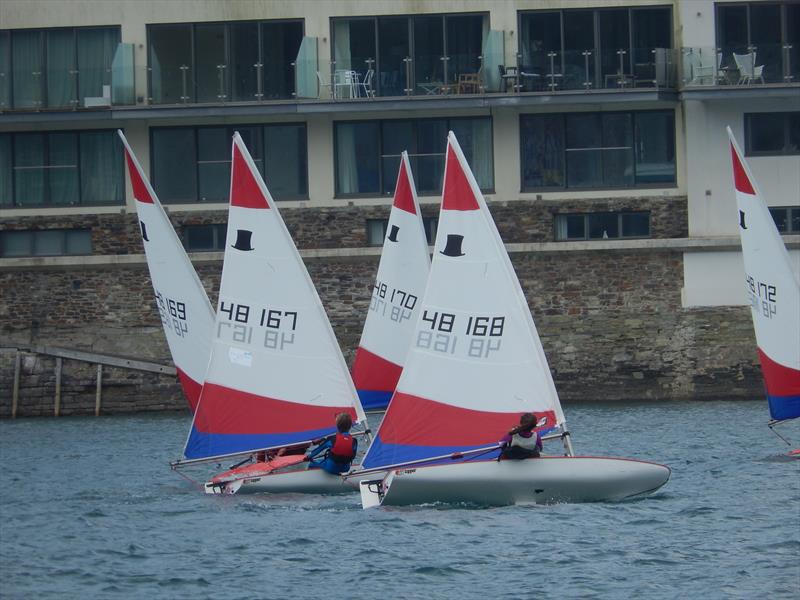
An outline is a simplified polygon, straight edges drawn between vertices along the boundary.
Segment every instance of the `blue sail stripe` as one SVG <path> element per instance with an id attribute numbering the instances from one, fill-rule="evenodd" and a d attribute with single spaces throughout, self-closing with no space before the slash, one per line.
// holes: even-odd
<path id="1" fill-rule="evenodd" d="M 788 396 L 776 396 L 768 395 L 768 400 L 771 417 L 775 420 L 785 420 L 800 417 L 800 395 Z"/>
<path id="2" fill-rule="evenodd" d="M 190 460 L 251 451 L 266 448 L 280 447 L 323 437 L 330 435 L 336 431 L 335 427 L 307 431 L 271 434 L 226 434 L 204 433 L 193 427 L 185 449 L 185 457 Z"/>
<path id="3" fill-rule="evenodd" d="M 384 410 L 388 404 L 393 392 L 389 391 L 361 390 L 357 390 L 358 395 L 364 410 Z"/>

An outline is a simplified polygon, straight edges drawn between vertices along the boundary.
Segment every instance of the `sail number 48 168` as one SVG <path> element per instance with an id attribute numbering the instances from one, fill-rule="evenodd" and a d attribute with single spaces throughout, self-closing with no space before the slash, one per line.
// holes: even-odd
<path id="1" fill-rule="evenodd" d="M 490 316 L 464 315 L 458 316 L 452 313 L 424 310 L 422 316 L 416 342 L 416 347 L 454 355 L 458 353 L 463 353 L 472 358 L 484 358 L 501 349 L 505 322 L 505 316 Z M 465 326 L 463 330 L 466 341 L 459 348 L 459 338 L 457 334 L 461 331 L 461 325 L 465 321 Z"/>

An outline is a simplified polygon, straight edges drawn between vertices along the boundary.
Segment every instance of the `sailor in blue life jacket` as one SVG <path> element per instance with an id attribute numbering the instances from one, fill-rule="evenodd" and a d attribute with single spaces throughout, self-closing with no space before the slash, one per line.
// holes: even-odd
<path id="1" fill-rule="evenodd" d="M 542 442 L 540 434 L 535 429 L 538 421 L 536 415 L 531 413 L 525 413 L 520 416 L 519 425 L 510 430 L 508 434 L 501 439 L 501 453 L 498 460 L 511 459 L 539 458 L 542 448 Z"/>
<path id="2" fill-rule="evenodd" d="M 349 471 L 351 463 L 357 452 L 357 440 L 349 432 L 352 426 L 352 417 L 347 413 L 340 413 L 336 419 L 338 433 L 325 439 L 319 446 L 304 456 L 306 461 L 310 461 L 309 469 L 320 468 L 327 472 L 335 475 Z M 316 460 L 311 459 L 322 453 L 322 457 Z"/>

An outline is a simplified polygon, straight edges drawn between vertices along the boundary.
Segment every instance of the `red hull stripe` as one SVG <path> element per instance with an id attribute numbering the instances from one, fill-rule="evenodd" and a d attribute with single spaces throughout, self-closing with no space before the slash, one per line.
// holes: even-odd
<path id="1" fill-rule="evenodd" d="M 185 372 L 178 368 L 176 368 L 178 377 L 189 406 L 193 413 L 195 412 L 198 404 L 202 389 L 202 384 L 199 383 L 190 378 Z"/>
<path id="2" fill-rule="evenodd" d="M 780 364 L 772 360 L 759 348 L 758 351 L 766 387 L 769 396 L 789 397 L 796 396 L 800 396 L 800 371 Z"/>
<path id="3" fill-rule="evenodd" d="M 269 205 L 260 188 L 252 172 L 246 162 L 239 147 L 234 143 L 233 150 L 232 185 L 231 190 L 231 205 L 244 208 L 263 209 L 270 209 Z"/>
<path id="4" fill-rule="evenodd" d="M 409 179 L 406 167 L 405 161 L 401 159 L 400 164 L 400 168 L 394 196 L 393 206 L 412 214 L 416 214 L 416 208 L 414 203 Z"/>
<path id="5" fill-rule="evenodd" d="M 754 189 L 745 171 L 740 158 L 732 143 L 731 145 L 731 150 L 735 188 L 740 192 L 751 195 L 755 195 Z"/>
<path id="6" fill-rule="evenodd" d="M 457 407 L 400 392 L 395 392 L 381 426 L 379 433 L 382 443 L 409 446 L 462 447 L 479 447 L 497 442 L 513 427 L 519 423 L 519 418 L 522 412 L 502 413 L 474 410 Z M 547 415 L 547 423 L 542 429 L 552 428 L 556 423 L 553 411 L 535 413 L 540 418 Z"/>
<path id="7" fill-rule="evenodd" d="M 333 407 L 313 406 L 264 397 L 206 382 L 203 387 L 194 423 L 195 428 L 201 433 L 250 435 L 249 434 L 272 434 L 321 429 L 333 427 L 337 414 L 344 412 L 349 413 L 355 422 L 356 416 L 353 407 Z"/>
<path id="8" fill-rule="evenodd" d="M 356 352 L 352 370 L 352 375 L 355 386 L 358 390 L 391 391 L 395 389 L 403 368 L 359 346 Z"/>
<path id="9" fill-rule="evenodd" d="M 442 210 L 459 210 L 463 211 L 478 210 L 479 206 L 465 173 L 451 145 L 448 144 L 446 170 L 443 195 L 442 206 Z"/>
<path id="10" fill-rule="evenodd" d="M 126 147 L 125 152 L 127 165 L 133 191 L 134 197 L 137 201 L 144 203 L 155 204 L 140 174 Z"/>

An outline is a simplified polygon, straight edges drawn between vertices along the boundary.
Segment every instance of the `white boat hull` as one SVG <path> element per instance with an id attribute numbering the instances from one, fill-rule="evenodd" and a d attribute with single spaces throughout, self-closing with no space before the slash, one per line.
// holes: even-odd
<path id="1" fill-rule="evenodd" d="M 345 480 L 340 475 L 332 475 L 320 469 L 313 469 L 273 473 L 259 477 L 243 478 L 216 484 L 211 482 L 205 483 L 205 492 L 209 494 L 260 494 L 264 493 L 279 494 L 333 494 L 356 493 L 359 486 L 360 478 L 356 477 Z"/>
<path id="2" fill-rule="evenodd" d="M 469 503 L 498 506 L 525 503 L 590 502 L 626 500 L 651 494 L 668 482 L 671 472 L 668 467 L 653 463 L 628 459 L 597 457 L 542 457 L 537 459 L 470 462 L 393 470 L 378 483 L 379 477 L 365 478 L 360 485 L 363 508 L 379 505 L 405 505 L 431 503 Z"/>

